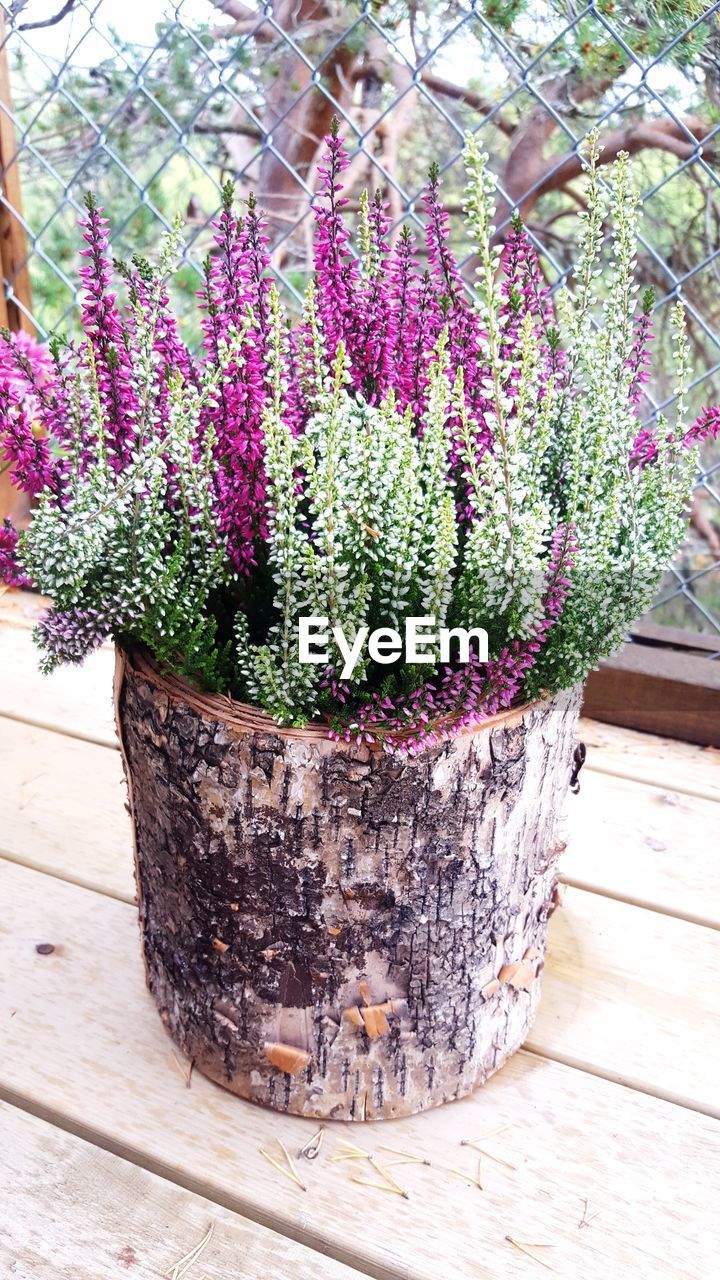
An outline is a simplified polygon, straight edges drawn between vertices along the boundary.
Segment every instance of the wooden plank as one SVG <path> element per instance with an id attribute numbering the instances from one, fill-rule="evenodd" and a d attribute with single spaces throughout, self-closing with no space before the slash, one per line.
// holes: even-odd
<path id="1" fill-rule="evenodd" d="M 566 891 L 566 907 L 553 918 L 547 976 L 539 1015 L 526 1046 L 558 1060 L 677 1103 L 719 1116 L 720 1110 L 717 1082 L 720 1077 L 720 1038 L 716 1035 L 718 989 L 720 985 L 720 935 L 717 931 L 571 887 Z"/>
<path id="2" fill-rule="evenodd" d="M 26 629 L 32 629 L 43 611 L 51 605 L 49 598 L 35 593 L 5 586 L 0 586 L 0 624 L 20 626 Z"/>
<path id="3" fill-rule="evenodd" d="M 600 722 L 583 716 L 579 722 L 578 736 L 588 746 L 588 761 L 584 768 L 642 782 L 668 790 L 720 801 L 720 750 L 713 748 L 701 748 L 696 745 Z M 581 785 L 585 774 L 581 773 Z"/>
<path id="4" fill-rule="evenodd" d="M 18 722 L 0 721 L 0 854 L 13 860 L 128 901 L 134 901 L 134 880 L 131 824 L 125 807 L 126 791 L 119 752 Z"/>
<path id="5" fill-rule="evenodd" d="M 330 1124 L 320 1160 L 303 1165 L 307 1194 L 285 1182 L 258 1152 L 281 1139 L 295 1152 L 316 1130 L 316 1123 L 268 1113 L 234 1098 L 195 1074 L 187 1089 L 154 1006 L 144 991 L 134 910 L 120 902 L 9 864 L 0 864 L 0 973 L 6 975 L 0 1005 L 4 1052 L 0 1057 L 0 1093 L 163 1175 L 380 1278 L 434 1280 L 451 1269 L 457 1280 L 525 1277 L 538 1267 L 505 1239 L 552 1243 L 547 1255 L 557 1276 L 587 1280 L 623 1275 L 644 1278 L 710 1275 L 715 1243 L 705 1224 L 712 1219 L 718 1191 L 716 1156 L 720 1126 L 712 1119 L 531 1054 L 519 1054 L 473 1097 L 410 1120 L 351 1128 Z M 330 1162 L 339 1135 L 387 1158 L 380 1144 L 421 1153 L 434 1164 L 395 1167 L 410 1199 L 354 1185 L 357 1165 Z M 548 982 L 551 1020 L 566 1026 L 566 1046 L 584 1043 L 578 982 L 565 994 L 561 1019 Z M 483 1191 L 439 1167 L 478 1171 L 474 1153 L 460 1142 L 508 1126 L 483 1144 L 515 1168 L 482 1158 Z M 634 1010 L 621 1003 L 623 1033 L 632 1042 Z M 645 946 L 643 929 L 629 928 L 621 954 L 627 959 L 629 938 Z M 600 1216 L 581 1229 L 585 1199 Z M 54 954 L 37 955 L 36 942 L 54 942 Z M 681 1045 L 684 1064 L 695 1050 L 692 1042 Z M 666 963 L 679 962 L 680 953 L 666 953 Z M 582 938 L 581 958 L 593 948 Z M 658 917 L 627 908 L 633 916 Z M 620 991 L 615 981 L 608 1002 Z"/>
<path id="6" fill-rule="evenodd" d="M 560 865 L 563 878 L 567 883 L 720 929 L 720 881 L 717 875 L 717 833 L 720 826 L 720 806 L 715 802 L 586 770 L 581 775 L 581 794 L 570 799 L 568 817 L 569 845 Z"/>
<path id="7" fill-rule="evenodd" d="M 109 747 L 117 747 L 115 734 L 112 695 L 113 651 L 108 647 L 89 655 L 82 667 L 66 666 L 59 668 L 50 676 L 41 675 L 37 666 L 38 655 L 29 632 L 23 628 L 1 625 L 0 630 L 0 715 L 48 728 Z"/>
<path id="8" fill-rule="evenodd" d="M 644 618 L 640 620 L 632 626 L 631 633 L 636 642 L 673 648 L 685 651 L 709 654 L 717 653 L 720 648 L 720 634 L 703 633 L 682 629 L 684 628 L 661 625 Z"/>
<path id="9" fill-rule="evenodd" d="M 645 644 L 627 644 L 618 654 L 602 663 L 597 671 L 591 672 L 587 679 L 583 712 L 595 719 L 704 745 L 720 747 L 720 662 L 691 652 Z"/>
<path id="10" fill-rule="evenodd" d="M 72 1277 L 112 1280 L 126 1274 L 136 1280 L 150 1280 L 169 1275 L 175 1263 L 202 1241 L 211 1226 L 212 1235 L 188 1279 L 226 1280 L 230 1277 L 262 1277 L 266 1280 L 316 1280 L 320 1267 L 329 1280 L 353 1280 L 359 1273 L 278 1234 L 17 1109 L 0 1102 L 0 1131 L 3 1137 L 0 1159 L 3 1188 L 3 1208 L 0 1232 L 0 1271 L 19 1280 L 67 1280 Z"/>

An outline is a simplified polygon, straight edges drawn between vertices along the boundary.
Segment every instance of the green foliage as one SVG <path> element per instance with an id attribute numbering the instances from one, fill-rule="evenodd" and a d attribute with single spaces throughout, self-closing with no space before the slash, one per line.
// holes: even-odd
<path id="1" fill-rule="evenodd" d="M 204 374 L 198 385 L 173 374 L 168 387 L 169 406 L 166 429 L 160 434 L 139 424 L 131 461 L 119 476 L 108 459 L 104 441 L 104 420 L 94 368 L 93 347 L 87 344 L 87 365 L 77 371 L 74 393 L 75 421 L 68 424 L 73 439 L 86 442 L 82 469 L 76 456 L 68 455 L 64 507 L 58 507 L 55 493 L 47 488 L 39 497 L 31 526 L 22 537 L 22 559 L 27 572 L 52 598 L 57 611 L 109 618 L 112 632 L 147 644 L 160 662 L 212 688 L 227 687 L 231 671 L 229 646 L 219 641 L 209 602 L 216 588 L 229 579 L 225 546 L 215 527 L 213 434 L 210 428 L 199 434 L 200 409 L 214 393 L 223 368 Z M 164 245 L 159 271 L 151 273 L 148 308 L 135 304 L 139 358 L 135 369 L 139 385 L 147 387 L 162 375 L 156 367 L 153 349 L 158 315 L 151 302 L 159 297 L 178 247 L 177 228 Z M 48 672 L 64 657 L 48 646 L 41 662 Z M 89 446 L 86 406 L 92 408 Z"/>

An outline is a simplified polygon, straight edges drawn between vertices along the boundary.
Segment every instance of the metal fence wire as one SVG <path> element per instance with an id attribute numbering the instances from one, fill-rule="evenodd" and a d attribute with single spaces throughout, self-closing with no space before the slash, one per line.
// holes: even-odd
<path id="1" fill-rule="evenodd" d="M 315 187 L 319 146 L 333 115 L 339 116 L 354 160 L 345 182 L 352 212 L 363 187 L 382 189 L 396 223 L 422 220 L 421 192 L 431 160 L 440 162 L 450 212 L 460 213 L 462 134 L 477 132 L 499 176 L 499 234 L 519 207 L 552 287 L 563 279 L 574 257 L 575 212 L 580 204 L 578 149 L 591 127 L 598 126 L 606 160 L 626 149 L 644 202 L 638 272 L 655 289 L 655 375 L 644 404 L 647 418 L 673 404 L 668 304 L 683 296 L 696 368 L 691 397 L 694 411 L 720 397 L 720 172 L 720 2 L 707 6 L 692 0 L 612 0 L 586 5 L 560 0 L 182 0 L 15 0 L 5 3 L 0 58 L 0 145 L 3 168 L 2 227 L 5 308 L 16 323 L 66 332 L 77 323 L 77 221 L 86 189 L 92 188 L 111 214 L 115 255 L 152 251 L 178 208 L 187 216 L 187 245 L 175 294 L 188 325 L 223 181 L 232 176 L 240 200 L 253 189 L 268 215 L 275 270 L 290 295 L 298 296 L 309 268 L 311 220 L 307 205 Z M 698 480 L 690 532 L 655 605 L 657 621 L 720 634 L 720 447 L 707 451 Z M 458 218 L 455 250 L 467 254 Z"/>

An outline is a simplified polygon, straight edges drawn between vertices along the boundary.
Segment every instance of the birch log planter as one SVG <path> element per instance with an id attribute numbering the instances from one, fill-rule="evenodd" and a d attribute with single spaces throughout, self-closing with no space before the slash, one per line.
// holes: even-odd
<path id="1" fill-rule="evenodd" d="M 569 784 L 580 690 L 501 715 L 416 759 L 400 762 L 374 748 L 333 743 L 321 728 L 281 729 L 263 713 L 220 696 L 198 694 L 178 678 L 159 674 L 145 654 L 117 655 L 116 706 L 134 829 L 139 907 L 147 980 L 168 1031 L 198 1070 L 245 1099 L 290 1113 L 351 1121 L 405 1116 L 466 1094 L 487 1079 L 523 1043 L 536 1011 L 549 917 L 556 903 L 556 859 L 561 847 L 558 832 Z"/>

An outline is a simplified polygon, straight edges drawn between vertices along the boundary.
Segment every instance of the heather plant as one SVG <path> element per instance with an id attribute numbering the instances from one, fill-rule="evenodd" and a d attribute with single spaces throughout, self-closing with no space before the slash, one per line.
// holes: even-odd
<path id="1" fill-rule="evenodd" d="M 44 360 L 32 360 L 19 339 L 4 334 L 0 364 L 0 442 L 14 481 L 36 500 L 32 525 L 22 535 L 6 524 L 0 543 L 0 565 L 6 576 L 38 585 L 54 602 L 36 631 L 44 669 L 82 658 L 106 638 L 145 646 L 159 663 L 200 685 L 253 702 L 287 725 L 322 717 L 336 736 L 381 742 L 390 751 L 415 753 L 521 698 L 540 697 L 573 684 L 621 642 L 629 622 L 645 608 L 682 535 L 699 441 L 719 432 L 720 412 L 710 409 L 691 427 L 685 421 L 688 352 L 681 304 L 674 311 L 678 397 L 674 418 L 642 427 L 637 414 L 648 372 L 652 295 L 637 299 L 635 251 L 638 209 L 623 155 L 599 182 L 596 141 L 590 138 L 578 257 L 572 279 L 551 302 L 531 243 L 518 217 L 503 248 L 495 242 L 495 182 L 473 137 L 467 138 L 466 220 L 475 248 L 475 288 L 469 291 L 450 248 L 437 168 L 427 184 L 424 269 L 411 231 L 392 237 L 382 197 L 362 196 L 356 247 L 344 217 L 342 176 L 349 160 L 336 130 L 328 138 L 315 208 L 315 269 L 299 320 L 290 325 L 271 277 L 263 219 L 252 199 L 238 218 L 227 186 L 201 293 L 203 348 L 194 356 L 185 346 L 168 304 L 167 282 L 179 255 L 179 227 L 170 234 L 156 267 L 139 258 L 115 267 L 126 301 L 114 293 L 107 221 L 90 196 L 84 221 L 83 342 L 52 342 Z M 365 651 L 347 676 L 335 627 L 350 639 L 383 628 L 389 642 L 410 617 L 449 627 L 487 630 L 488 659 L 391 661 Z M 301 618 L 325 618 L 329 644 L 320 662 L 301 661 Z"/>

